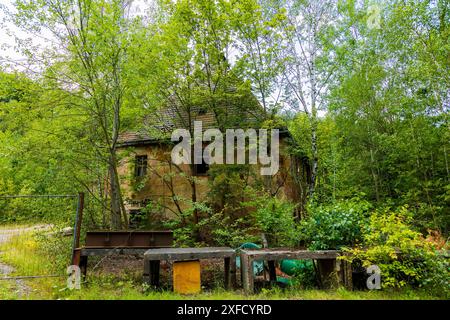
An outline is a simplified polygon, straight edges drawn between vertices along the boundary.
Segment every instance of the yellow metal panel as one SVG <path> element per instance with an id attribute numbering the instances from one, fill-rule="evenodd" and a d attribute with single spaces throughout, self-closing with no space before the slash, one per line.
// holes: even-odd
<path id="1" fill-rule="evenodd" d="M 193 294 L 201 292 L 200 267 L 200 263 L 198 259 L 194 261 L 184 261 L 174 262 L 173 267 L 173 284 L 174 292 L 182 294 Z"/>

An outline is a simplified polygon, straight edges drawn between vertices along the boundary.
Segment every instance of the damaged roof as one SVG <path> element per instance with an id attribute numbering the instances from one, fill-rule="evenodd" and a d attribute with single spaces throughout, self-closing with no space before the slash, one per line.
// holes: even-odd
<path id="1" fill-rule="evenodd" d="M 142 129 L 134 131 L 128 131 L 120 134 L 118 142 L 119 147 L 151 144 L 169 142 L 172 132 L 176 129 L 186 129 L 192 131 L 194 126 L 194 121 L 202 121 L 202 131 L 218 127 L 217 117 L 224 119 L 230 124 L 236 124 L 227 127 L 240 127 L 258 127 L 264 117 L 261 108 L 257 107 L 257 111 L 255 114 L 255 108 L 237 111 L 237 108 L 231 107 L 217 109 L 215 113 L 205 108 L 195 106 L 188 108 L 178 108 L 172 104 L 172 106 L 164 108 L 148 117 L 144 120 Z"/>

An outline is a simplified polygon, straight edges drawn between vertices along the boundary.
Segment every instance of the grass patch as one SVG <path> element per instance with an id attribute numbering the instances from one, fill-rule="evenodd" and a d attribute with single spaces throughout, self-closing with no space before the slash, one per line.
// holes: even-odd
<path id="1" fill-rule="evenodd" d="M 31 227 L 32 225 L 33 224 L 15 223 L 7 223 L 5 224 L 0 224 L 0 231 L 5 230 L 21 229 Z"/>
<path id="2" fill-rule="evenodd" d="M 39 275 L 45 275 L 50 274 L 50 264 L 48 258 L 44 258 L 37 253 L 37 241 L 29 234 L 26 235 L 14 236 L 9 239 L 11 240 L 0 246 L 0 251 L 2 251 L 1 260 L 3 262 L 14 267 L 14 271 L 10 275 L 30 276 Z"/>
<path id="3" fill-rule="evenodd" d="M 284 290 L 276 289 L 264 290 L 258 294 L 246 296 L 240 290 L 234 291 L 226 291 L 223 289 L 217 289 L 199 294 L 186 296 L 167 291 L 158 292 L 146 290 L 145 287 L 134 282 L 120 281 L 105 278 L 101 279 L 97 278 L 90 281 L 90 283 L 83 286 L 81 290 L 61 290 L 57 296 L 58 299 L 82 299 L 95 300 L 99 299 L 108 300 L 114 299 L 153 300 L 182 300 L 186 299 L 195 300 L 240 300 L 244 299 L 259 300 L 267 299 L 272 300 L 423 300 L 438 299 L 422 291 L 407 289 L 399 291 L 349 291 L 342 288 L 335 290 L 301 290 L 293 288 Z"/>
<path id="4" fill-rule="evenodd" d="M 64 268 L 55 268 L 54 260 L 56 256 L 48 255 L 42 247 L 42 243 L 38 241 L 39 237 L 38 235 L 43 233 L 42 231 L 24 230 L 30 225 L 14 225 L 10 224 L 6 226 L 2 224 L 2 230 L 25 229 L 17 234 L 9 236 L 6 242 L 0 244 L 0 263 L 13 267 L 13 270 L 7 275 L 8 277 L 37 276 L 53 275 L 58 274 L 62 276 L 59 280 L 64 279 Z M 37 279 L 0 280 L 0 299 L 10 299 L 27 298 L 44 299 L 51 298 L 56 287 L 59 279 L 51 278 L 39 278 Z"/>

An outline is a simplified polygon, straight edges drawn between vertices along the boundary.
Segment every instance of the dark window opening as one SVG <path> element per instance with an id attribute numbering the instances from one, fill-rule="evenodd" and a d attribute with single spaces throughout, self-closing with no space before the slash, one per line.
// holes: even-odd
<path id="1" fill-rule="evenodd" d="M 209 169 L 209 166 L 203 159 L 201 164 L 194 164 L 194 175 L 206 175 Z"/>
<path id="2" fill-rule="evenodd" d="M 143 156 L 136 156 L 135 159 L 135 177 L 139 178 L 144 177 L 146 176 L 147 172 L 147 156 L 145 155 Z"/>

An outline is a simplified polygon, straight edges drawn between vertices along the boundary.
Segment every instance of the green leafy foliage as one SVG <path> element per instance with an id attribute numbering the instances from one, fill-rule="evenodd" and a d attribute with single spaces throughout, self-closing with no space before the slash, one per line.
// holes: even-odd
<path id="1" fill-rule="evenodd" d="M 359 198 L 352 198 L 354 199 L 338 201 L 336 203 L 327 205 L 310 205 L 309 210 L 309 216 L 300 222 L 299 229 L 300 238 L 308 248 L 313 250 L 334 249 L 339 249 L 344 246 L 352 246 L 362 241 L 362 230 L 367 220 L 368 212 L 371 207 L 370 203 Z"/>
<path id="2" fill-rule="evenodd" d="M 54 227 L 51 233 L 39 233 L 35 234 L 36 243 L 38 253 L 42 255 L 47 257 L 51 257 L 48 262 L 48 273 L 64 274 L 65 269 L 67 268 L 68 264 L 71 260 L 72 251 L 71 248 L 73 240 L 73 237 L 64 235 L 61 228 Z"/>
<path id="3" fill-rule="evenodd" d="M 262 182 L 257 177 L 250 166 L 244 165 L 228 165 L 224 166 L 212 166 L 209 171 L 210 177 L 209 185 L 208 202 L 214 213 L 205 218 L 200 227 L 206 237 L 221 245 L 231 245 L 236 247 L 245 242 L 261 242 L 261 234 L 265 235 L 270 246 L 291 246 L 296 244 L 297 236 L 294 214 L 295 205 L 288 201 L 271 196 L 264 188 Z"/>
<path id="4" fill-rule="evenodd" d="M 348 250 L 352 255 L 347 257 L 350 261 L 357 259 L 363 262 L 363 266 L 377 265 L 381 270 L 381 283 L 383 287 L 423 286 L 441 293 L 448 296 L 450 292 L 450 271 L 448 262 L 438 254 L 432 243 L 425 241 L 422 235 L 410 227 L 413 215 L 405 206 L 395 211 L 387 210 L 372 213 L 363 234 L 363 241 L 360 246 Z"/>
<path id="5" fill-rule="evenodd" d="M 298 234 L 294 217 L 294 211 L 295 205 L 285 200 L 270 196 L 269 194 L 263 192 L 258 193 L 253 190 L 246 191 L 251 195 L 249 200 L 241 204 L 245 207 L 251 207 L 255 210 L 250 214 L 254 217 L 255 223 L 255 227 L 266 236 L 268 243 L 270 247 L 291 246 L 297 246 Z"/>
<path id="6" fill-rule="evenodd" d="M 212 242 L 213 243 L 220 246 L 229 246 L 233 248 L 237 248 L 242 244 L 248 242 L 260 242 L 261 239 L 254 224 L 254 222 L 252 218 L 248 216 L 244 216 L 236 219 L 233 219 L 222 211 L 219 211 L 202 220 L 200 227 L 202 231 L 209 235 Z"/>

